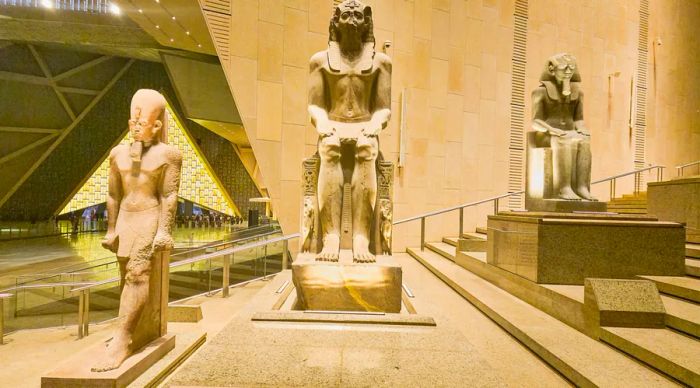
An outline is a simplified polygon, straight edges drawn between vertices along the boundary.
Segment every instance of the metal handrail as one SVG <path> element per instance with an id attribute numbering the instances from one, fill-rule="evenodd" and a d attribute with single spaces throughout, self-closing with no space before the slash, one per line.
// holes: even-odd
<path id="1" fill-rule="evenodd" d="M 677 171 L 677 176 L 682 177 L 683 175 L 683 171 L 686 167 L 690 167 L 696 165 L 700 165 L 700 160 L 692 162 L 691 162 L 681 165 L 675 167 Z"/>
<path id="2" fill-rule="evenodd" d="M 420 247 L 422 252 L 425 247 L 425 222 L 427 218 L 457 210 L 459 210 L 459 231 L 458 236 L 462 236 L 464 221 L 464 209 L 486 203 L 494 202 L 494 214 L 498 214 L 499 206 L 499 200 L 505 198 L 525 193 L 525 190 L 516 192 L 508 193 L 476 201 L 450 207 L 403 219 L 393 222 L 393 226 L 420 219 L 421 221 L 421 242 Z M 631 175 L 635 175 L 635 195 L 639 192 L 639 187 L 641 184 L 641 173 L 655 169 L 657 170 L 657 181 L 661 181 L 663 177 L 663 169 L 666 167 L 659 165 L 656 165 L 617 175 L 592 182 L 592 184 L 596 184 L 610 181 L 610 199 L 614 198 L 617 179 Z"/>
<path id="3" fill-rule="evenodd" d="M 300 237 L 300 232 L 267 240 L 260 241 L 253 243 L 221 250 L 216 252 L 203 254 L 197 257 L 172 263 L 169 263 L 169 268 L 177 267 L 182 265 L 195 263 L 219 257 L 223 257 L 222 297 L 227 298 L 229 295 L 230 281 L 229 277 L 230 263 L 234 253 L 259 247 L 265 247 L 265 256 L 267 256 L 267 245 L 273 244 L 279 242 L 283 242 L 282 257 L 282 270 L 286 269 L 288 265 L 287 253 L 288 249 L 288 241 Z M 115 282 L 120 281 L 120 276 L 102 281 L 93 283 L 69 290 L 72 293 L 79 293 L 78 314 L 78 339 L 82 338 L 88 334 L 89 330 L 89 304 L 90 290 L 95 287 Z"/>

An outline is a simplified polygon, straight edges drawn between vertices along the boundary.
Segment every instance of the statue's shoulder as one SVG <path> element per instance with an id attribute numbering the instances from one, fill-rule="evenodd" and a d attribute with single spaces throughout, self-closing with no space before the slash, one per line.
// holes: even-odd
<path id="1" fill-rule="evenodd" d="M 541 99 L 545 98 L 547 95 L 547 89 L 545 85 L 541 84 L 532 91 L 532 100 Z"/>
<path id="2" fill-rule="evenodd" d="M 111 149 L 109 156 L 110 160 L 122 154 L 128 154 L 129 150 L 129 145 L 125 144 L 118 144 L 118 145 Z"/>
<path id="3" fill-rule="evenodd" d="M 162 143 L 158 143 L 162 148 L 162 153 L 165 158 L 168 162 L 175 163 L 181 163 L 182 159 L 182 154 L 179 149 L 174 146 L 168 144 Z"/>
<path id="4" fill-rule="evenodd" d="M 319 68 L 328 68 L 328 54 L 327 50 L 323 50 L 316 53 L 312 56 L 309 62 L 311 71 L 315 70 Z"/>
<path id="5" fill-rule="evenodd" d="M 384 53 L 380 52 L 375 52 L 374 60 L 375 66 L 382 67 L 390 69 L 392 65 L 392 61 L 390 57 Z"/>

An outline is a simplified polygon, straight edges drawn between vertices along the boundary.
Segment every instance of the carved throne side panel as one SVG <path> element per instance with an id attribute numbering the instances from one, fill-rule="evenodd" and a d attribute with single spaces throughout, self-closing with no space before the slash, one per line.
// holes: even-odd
<path id="1" fill-rule="evenodd" d="M 390 161 L 383 160 L 381 154 L 377 161 L 377 199 L 375 209 L 375 218 L 374 229 L 372 235 L 374 239 L 373 247 L 375 255 L 391 255 L 392 251 L 393 223 L 393 188 L 394 164 Z"/>
<path id="2" fill-rule="evenodd" d="M 528 198 L 545 199 L 552 198 L 553 192 L 553 175 L 552 150 L 549 144 L 544 144 L 537 138 L 540 133 L 533 131 L 527 134 L 526 174 L 526 202 Z"/>
<path id="3" fill-rule="evenodd" d="M 302 165 L 302 204 L 301 227 L 300 252 L 312 252 L 317 253 L 321 250 L 320 237 L 321 233 L 320 229 L 319 208 L 317 195 L 318 191 L 318 177 L 320 165 L 320 159 L 317 153 L 311 157 L 303 160 Z"/>

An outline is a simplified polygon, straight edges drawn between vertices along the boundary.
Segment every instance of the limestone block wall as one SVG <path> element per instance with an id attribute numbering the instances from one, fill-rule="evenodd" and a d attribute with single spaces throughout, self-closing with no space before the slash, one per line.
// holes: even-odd
<path id="1" fill-rule="evenodd" d="M 526 129 L 530 114 L 530 90 L 534 88 L 548 56 L 564 50 L 578 56 L 586 99 L 586 118 L 593 135 L 593 178 L 598 178 L 633 169 L 634 163 L 632 142 L 627 125 L 629 102 L 629 84 L 637 59 L 639 28 L 639 0 L 594 0 L 588 1 L 546 0 L 366 0 L 373 8 L 378 51 L 386 40 L 394 42 L 387 52 L 393 59 L 392 107 L 394 114 L 391 124 L 381 135 L 380 146 L 387 159 L 398 161 L 400 114 L 406 114 L 406 161 L 395 177 L 395 220 L 503 193 L 508 189 L 511 100 L 513 74 L 514 14 L 516 4 L 528 10 L 525 119 Z M 208 8 L 206 0 L 200 1 L 238 108 L 276 212 L 285 233 L 299 231 L 301 159 L 314 153 L 318 137 L 306 114 L 308 60 L 313 53 L 326 48 L 333 0 L 229 0 L 230 10 Z M 661 130 L 650 131 L 647 161 L 664 154 L 665 160 L 687 159 L 698 150 L 697 132 L 692 142 L 658 136 Z M 457 232 L 457 213 L 428 220 L 428 240 Z M 421 227 L 418 222 L 395 228 L 395 250 L 417 244 Z M 465 230 L 483 224 L 492 207 L 487 205 L 466 212 Z M 651 14 L 651 18 L 665 18 L 658 25 L 673 26 L 672 13 Z M 680 10 L 691 11 L 693 0 L 675 1 Z M 402 95 L 407 96 L 408 111 L 398 112 Z M 676 83 L 668 82 L 666 94 L 675 96 Z M 667 103 L 656 115 L 679 109 Z M 607 75 L 619 71 L 620 75 L 611 79 L 609 88 Z M 683 152 L 658 151 L 684 148 Z M 606 188 L 596 190 L 602 197 Z"/>

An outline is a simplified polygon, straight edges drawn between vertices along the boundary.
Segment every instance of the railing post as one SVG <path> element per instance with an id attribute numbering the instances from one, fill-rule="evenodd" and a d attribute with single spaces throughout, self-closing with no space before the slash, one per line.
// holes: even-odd
<path id="1" fill-rule="evenodd" d="M 610 180 L 610 200 L 613 200 L 615 197 L 615 180 L 614 178 Z"/>
<path id="2" fill-rule="evenodd" d="M 459 229 L 458 238 L 461 238 L 463 231 L 464 217 L 464 208 L 460 208 L 459 211 Z"/>
<path id="3" fill-rule="evenodd" d="M 5 298 L 9 298 L 13 294 L 0 294 L 0 345 L 4 345 L 4 300 Z"/>
<path id="4" fill-rule="evenodd" d="M 89 321 L 90 299 L 90 290 L 89 288 L 84 291 L 85 295 L 84 310 L 83 316 L 84 324 L 83 333 L 84 331 L 84 336 L 88 336 L 89 334 Z"/>
<path id="5" fill-rule="evenodd" d="M 282 261 L 282 270 L 286 270 L 288 267 L 288 258 L 287 254 L 288 248 L 288 240 L 283 240 L 283 244 Z"/>
<path id="6" fill-rule="evenodd" d="M 78 314 L 78 339 L 82 339 L 84 336 L 83 327 L 84 319 L 83 314 L 84 316 L 84 302 L 85 304 L 84 290 L 83 290 L 79 292 Z"/>
<path id="7" fill-rule="evenodd" d="M 633 194 L 636 196 L 640 191 L 641 187 L 641 174 L 642 173 L 638 172 L 634 174 L 634 185 Z"/>
<path id="8" fill-rule="evenodd" d="M 494 200 L 494 215 L 498 215 L 499 207 L 499 199 L 497 198 L 495 199 Z"/>
<path id="9" fill-rule="evenodd" d="M 425 243 L 425 217 L 422 217 L 421 220 L 421 240 L 420 245 L 421 251 L 424 251 Z"/>
<path id="10" fill-rule="evenodd" d="M 663 167 L 659 166 L 657 169 L 657 182 L 662 182 L 663 178 Z"/>
<path id="11" fill-rule="evenodd" d="M 676 168 L 677 172 L 677 176 L 680 177 L 682 176 L 682 170 L 683 168 L 681 166 L 677 166 Z"/>
<path id="12" fill-rule="evenodd" d="M 223 268 L 222 291 L 222 297 L 226 298 L 229 296 L 230 272 L 230 258 L 233 254 L 231 255 L 223 255 Z"/>
<path id="13" fill-rule="evenodd" d="M 264 250 L 263 267 L 263 277 L 267 275 L 266 266 L 267 268 L 267 250 L 268 244 L 267 244 L 263 246 Z"/>

